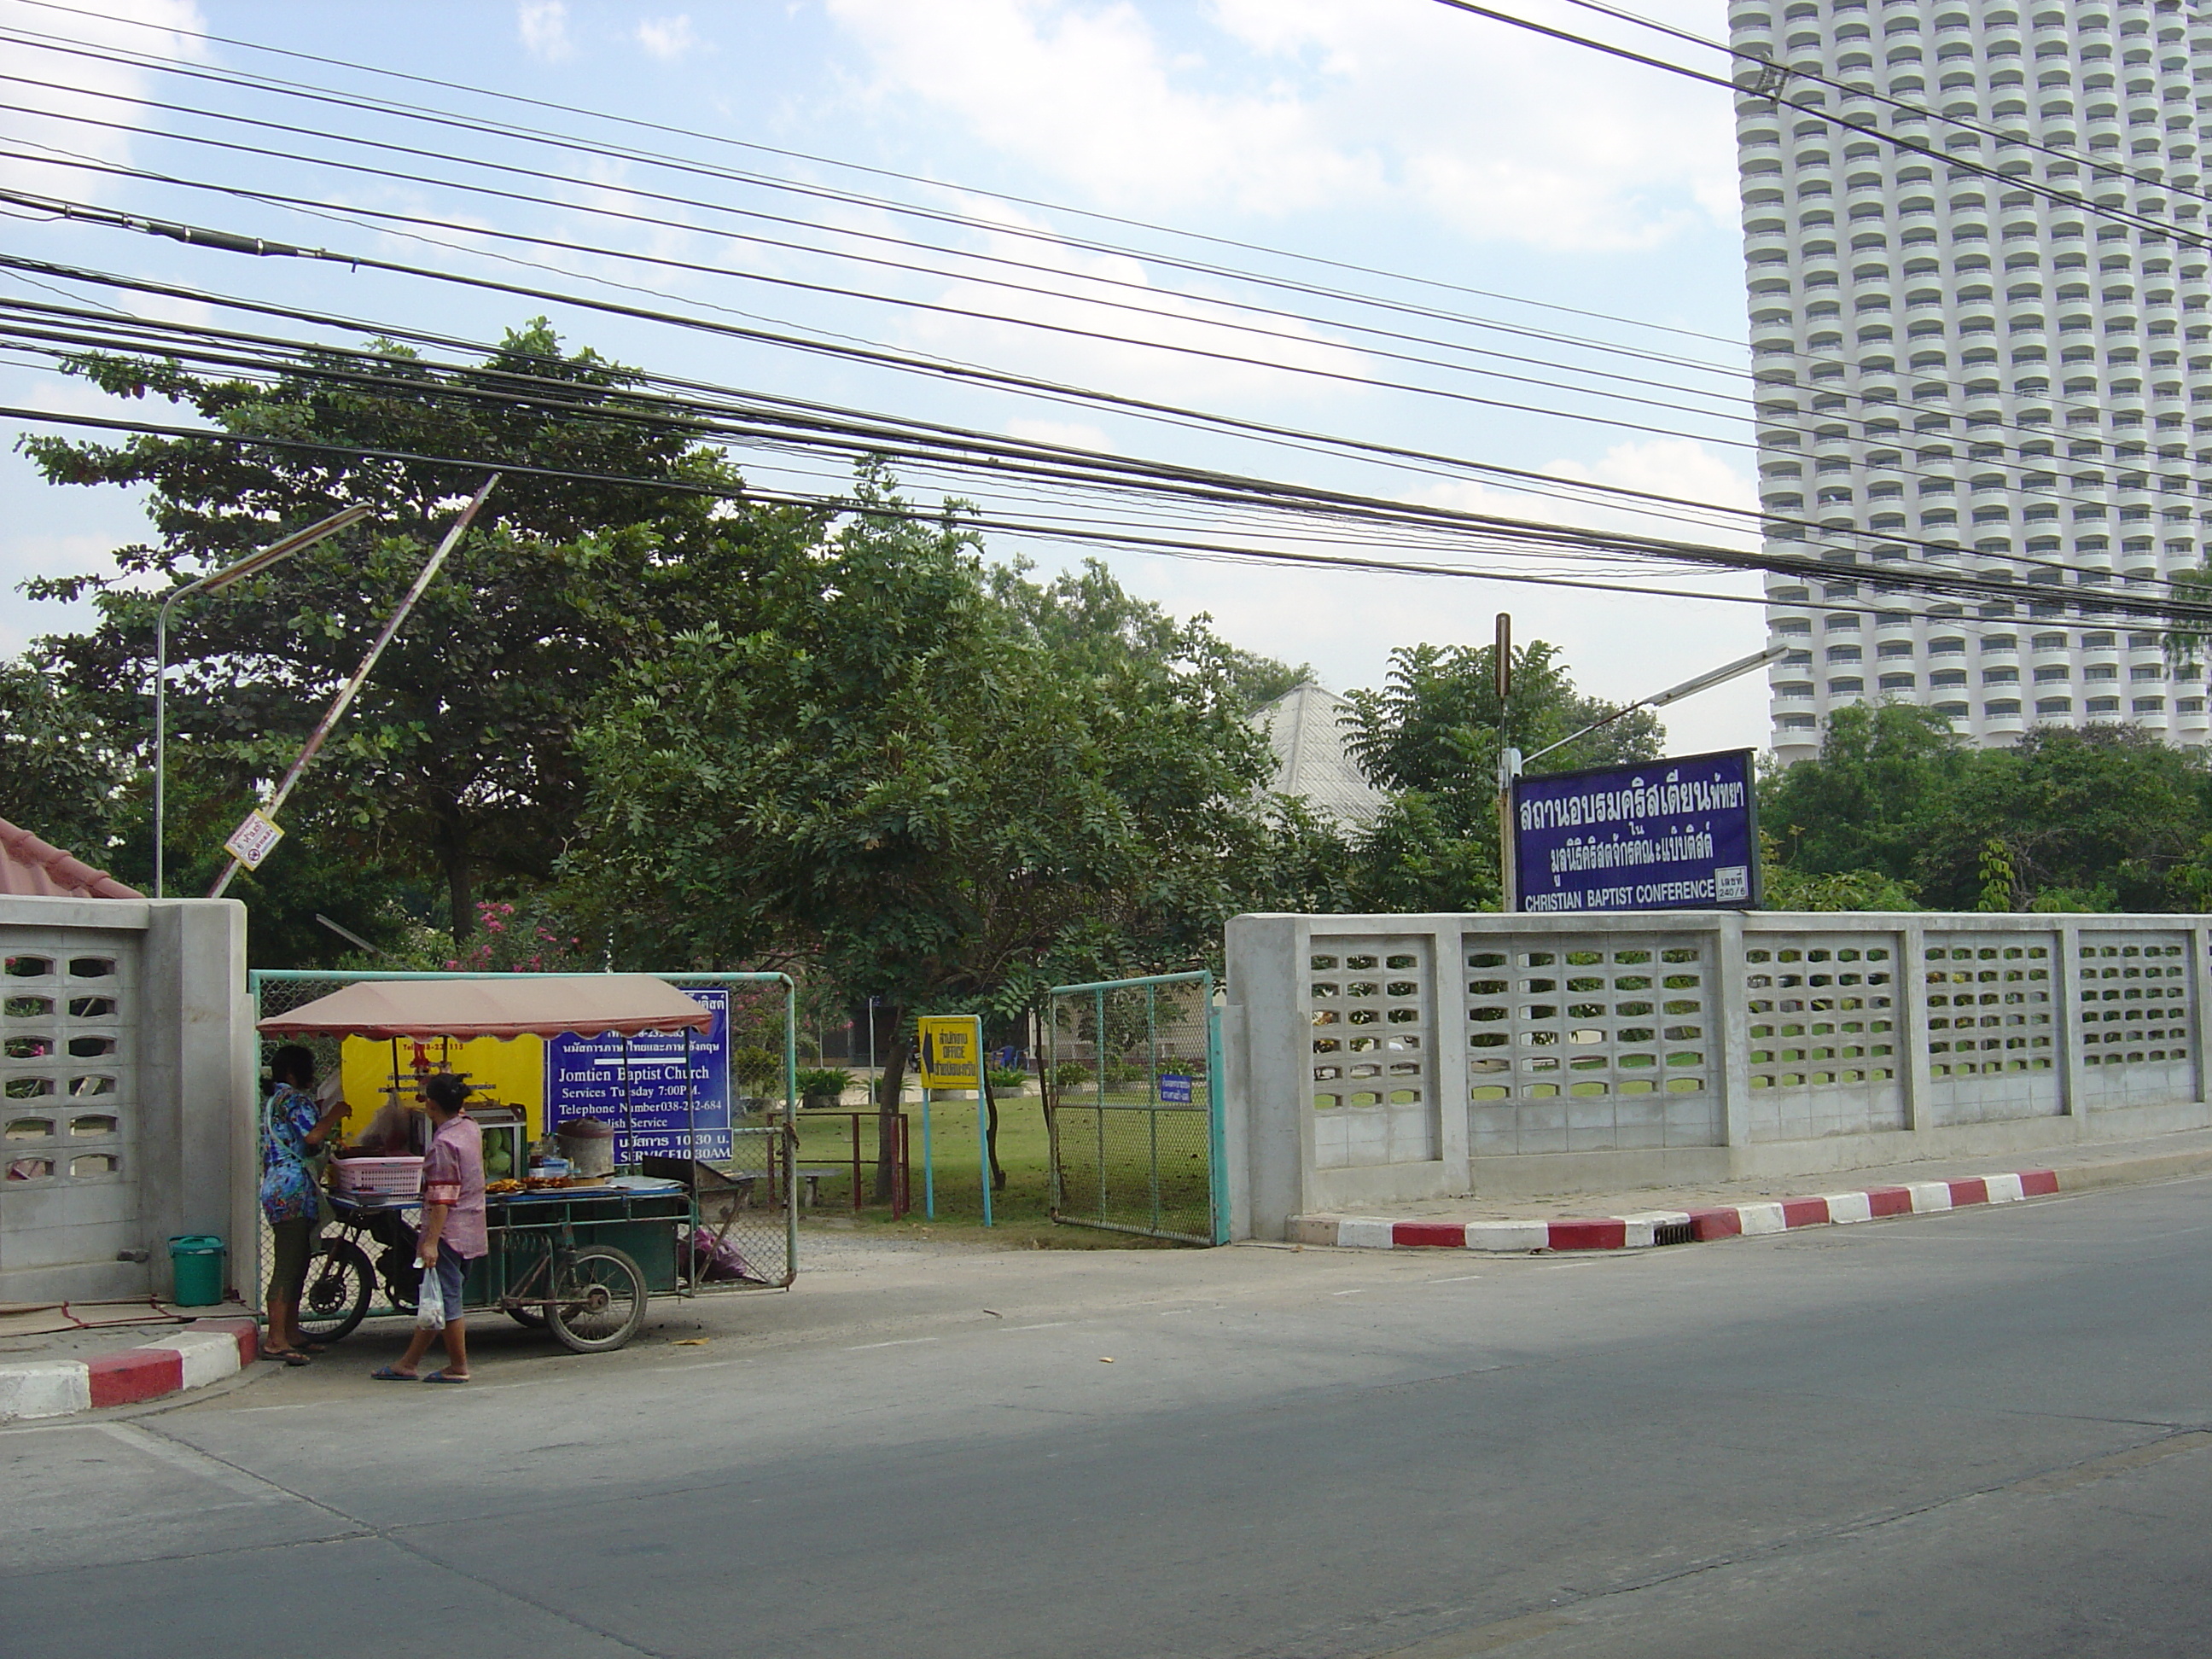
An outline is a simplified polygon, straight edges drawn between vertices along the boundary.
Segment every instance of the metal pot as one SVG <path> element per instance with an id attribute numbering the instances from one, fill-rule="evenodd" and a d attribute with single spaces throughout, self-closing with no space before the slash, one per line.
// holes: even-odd
<path id="1" fill-rule="evenodd" d="M 583 1176 L 603 1176 L 611 1174 L 614 1165 L 615 1132 L 612 1126 L 596 1120 L 582 1119 L 560 1125 L 555 1137 L 563 1157 L 569 1160 L 576 1175 Z"/>

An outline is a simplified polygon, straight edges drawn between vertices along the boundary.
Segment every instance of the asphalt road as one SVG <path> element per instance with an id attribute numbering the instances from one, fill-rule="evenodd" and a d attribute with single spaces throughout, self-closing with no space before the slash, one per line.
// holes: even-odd
<path id="1" fill-rule="evenodd" d="M 2069 1655 L 2201 1655 L 2212 1646 L 2212 1182 L 2193 1181 L 1936 1217 L 1604 1257 L 1540 1259 L 1324 1251 L 834 1255 L 794 1292 L 678 1308 L 620 1355 L 562 1357 L 525 1333 L 485 1330 L 468 1390 L 369 1384 L 361 1373 L 397 1348 L 396 1331 L 178 1410 L 0 1433 L 0 1655 L 455 1652 L 479 1659 L 617 1656 L 1370 1656 Z"/>

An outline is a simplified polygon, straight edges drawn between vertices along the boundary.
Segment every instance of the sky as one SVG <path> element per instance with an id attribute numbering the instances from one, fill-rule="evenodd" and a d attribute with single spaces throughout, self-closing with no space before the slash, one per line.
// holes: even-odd
<path id="1" fill-rule="evenodd" d="M 0 189 L 988 368 L 1271 424 L 1741 507 L 1753 504 L 1748 426 L 1709 398 L 1685 415 L 1676 384 L 1723 387 L 1745 356 L 1732 122 L 1725 94 L 1419 0 L 823 0 L 640 6 L 569 0 L 281 4 L 233 0 L 0 1 Z M 1441 506 L 1736 543 L 1742 535 L 1510 490 L 1503 483 L 1326 454 L 529 300 L 326 263 L 257 258 L 22 213 L 0 239 L 18 255 L 484 341 L 543 311 L 568 340 L 648 370 L 1053 441 Z M 1130 589 L 1341 689 L 1379 684 L 1394 647 L 1486 643 L 1502 609 L 1519 637 L 1554 641 L 1583 690 L 1614 701 L 1644 696 L 1764 643 L 1756 605 L 1443 578 L 1308 571 L 1116 552 L 1106 560 Z M 17 591 L 27 577 L 104 569 L 113 548 L 147 538 L 142 504 L 123 492 L 47 486 L 11 443 L 0 460 L 0 653 L 82 618 Z M 1666 712 L 1675 753 L 1765 744 L 1765 677 L 1753 675 Z M 196 77 L 242 74 L 537 128 L 598 153 L 464 132 Z M 0 295 L 257 327 L 212 299 L 156 299 L 0 271 Z M 0 404 L 64 414 L 114 409 L 99 392 L 0 352 Z M 1527 0 L 1522 13 L 1720 70 L 1726 63 L 1552 0 Z M 755 483 L 817 494 L 840 488 L 829 463 L 741 454 Z M 1717 0 L 1653 0 L 1645 13 L 1711 37 L 1726 31 Z M 1063 544 L 994 538 L 992 550 L 1052 569 L 1081 556 Z M 1225 520 L 1191 526 L 1240 545 L 1269 544 L 1271 533 Z M 1756 580 L 1705 575 L 1662 585 L 1748 596 Z M 1435 553 L 1468 568 L 1568 570 L 1562 558 L 1512 567 L 1469 553 Z M 1611 563 L 1573 573 L 1612 583 L 1638 579 Z M 380 69 L 456 82 L 409 87 Z M 909 477 L 924 498 L 951 483 Z"/>

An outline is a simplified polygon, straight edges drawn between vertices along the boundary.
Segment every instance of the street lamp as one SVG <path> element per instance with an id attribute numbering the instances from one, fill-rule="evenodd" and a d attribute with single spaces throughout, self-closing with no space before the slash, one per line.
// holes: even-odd
<path id="1" fill-rule="evenodd" d="M 1750 672 L 1786 656 L 1791 647 L 1778 644 L 1705 672 L 1650 696 L 1630 703 L 1524 758 L 1519 750 L 1509 747 L 1501 750 L 1498 768 L 1502 889 L 1501 907 L 1511 912 L 1515 901 L 1515 850 L 1510 817 L 1512 787 L 1524 766 L 1619 720 L 1639 708 L 1662 707 Z"/>
<path id="2" fill-rule="evenodd" d="M 157 614 L 157 659 L 155 687 L 155 773 L 154 799 L 154 897 L 165 896 L 166 711 L 167 643 L 171 607 L 187 595 L 215 592 L 265 569 L 370 515 L 373 509 L 364 504 L 344 509 L 217 571 L 173 591 L 162 600 Z"/>

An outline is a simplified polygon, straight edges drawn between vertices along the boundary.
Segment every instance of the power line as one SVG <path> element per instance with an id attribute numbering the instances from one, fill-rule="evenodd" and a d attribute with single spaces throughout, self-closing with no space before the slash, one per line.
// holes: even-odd
<path id="1" fill-rule="evenodd" d="M 1795 520 L 1706 502 L 1698 502 L 1613 486 L 1595 485 L 1522 470 L 1346 440 L 1338 440 L 1193 410 L 1048 383 L 1033 383 L 1073 401 L 1086 401 L 1110 410 L 1133 407 L 1147 413 L 1164 412 L 1175 418 L 1200 422 L 1216 429 L 1254 433 L 1270 438 L 1289 435 L 1305 441 L 1339 446 L 1353 452 L 1437 463 L 1486 476 L 1555 487 L 1564 485 L 1638 506 L 1640 509 L 1689 507 L 1771 525 L 1793 525 L 1802 530 L 1820 529 L 1809 520 Z M 193 299 L 329 323 L 314 313 L 166 284 L 86 271 L 0 255 L 0 268 L 26 269 L 147 292 Z M 760 332 L 669 313 L 644 313 L 649 319 L 671 321 L 680 326 L 757 338 Z M 576 303 L 622 314 L 641 314 L 635 307 L 525 289 L 529 297 Z M 202 240 L 219 246 L 242 240 L 225 232 L 199 232 L 196 228 L 170 226 L 165 234 L 179 234 L 185 240 Z M 883 354 L 802 341 L 796 343 L 805 349 L 873 361 Z M 472 285 L 509 289 L 507 285 L 410 267 L 398 267 L 415 274 Z M 1002 383 L 1008 378 L 994 371 L 958 371 L 959 377 L 981 376 L 986 384 Z M 2047 568 L 2063 576 L 2068 567 L 2036 560 L 2011 557 L 2009 562 Z M 1942 556 L 1961 552 L 1954 544 L 1917 544 Z M 918 371 L 940 374 L 952 372 L 933 362 L 913 365 Z M 1807 562 L 1791 556 L 1787 574 L 1805 573 Z M 378 331 L 379 325 L 354 320 L 345 325 L 367 331 Z M 1875 571 L 1869 578 L 1879 585 L 1891 581 L 1889 574 Z M 995 434 L 970 434 L 997 441 Z M 1838 580 L 1838 574 L 1832 570 L 1828 579 Z M 325 255 L 342 260 L 345 256 Z"/>
<path id="2" fill-rule="evenodd" d="M 541 248 L 580 252 L 689 274 L 722 276 L 792 290 L 1115 344 L 1139 346 L 1182 356 L 1469 404 L 1516 414 L 1538 414 L 1653 436 L 1684 437 L 1746 450 L 1757 449 L 1753 442 L 1612 416 L 1574 411 L 1347 371 L 1060 322 L 617 248 L 580 249 L 573 240 L 349 204 L 346 214 L 381 222 L 420 226 Z M 322 208 L 322 204 L 276 191 L 182 178 L 148 169 L 82 160 L 27 157 L 0 149 L 0 156 L 46 161 L 46 164 L 219 193 L 277 205 Z M 1202 329 L 1290 339 L 1318 353 L 1340 349 L 1329 343 L 1240 324 L 1224 324 L 1123 301 L 1120 307 Z M 68 219 L 96 218 L 108 210 L 86 211 L 53 198 L 5 191 L 0 199 L 52 208 Z M 1593 391 L 1589 395 L 1663 410 L 1720 417 L 1721 411 L 1702 410 L 1626 393 Z M 320 258 L 374 269 L 398 268 L 368 256 L 337 256 L 318 249 L 287 246 L 289 257 Z M 1449 369 L 1458 366 L 1368 348 L 1367 355 Z M 455 188 L 521 202 L 531 198 L 483 185 L 452 185 Z M 1493 377 L 1572 392 L 1581 388 L 1482 370 Z M 649 224 L 652 221 L 604 208 L 585 207 L 582 210 Z M 1059 291 L 1031 289 L 1056 299 L 1081 298 Z M 376 174 L 384 171 L 349 163 L 333 164 Z"/>
<path id="3" fill-rule="evenodd" d="M 1252 272 L 1213 266 L 1199 267 L 1135 250 L 1112 248 L 1109 245 L 1067 242 L 1066 239 L 1043 237 L 1066 245 L 1090 246 L 1188 269 L 1203 269 L 1213 274 L 1279 287 L 1288 286 L 1297 291 L 1325 295 L 1354 302 L 1455 321 L 1469 326 L 1488 328 L 1557 343 L 1566 344 L 1707 373 L 1720 374 L 1747 383 L 1754 389 L 1753 394 L 1737 400 L 1735 394 L 1705 391 L 1674 382 L 1652 382 L 1636 376 L 1620 375 L 1603 370 L 1581 370 L 1631 384 L 1660 386 L 1691 396 L 1740 401 L 1752 408 L 1767 424 L 1773 424 L 1773 412 L 1759 400 L 1755 389 L 1774 384 L 1761 378 L 1755 370 L 1739 369 L 1665 354 L 1658 354 L 1606 343 L 1579 340 L 1546 331 L 1529 330 L 1490 319 L 1437 312 L 1427 307 L 1415 307 L 1366 296 L 1318 289 L 1304 284 L 1290 284 Z M 333 132 L 323 128 L 306 129 L 264 121 L 228 112 L 203 109 L 196 106 L 171 104 L 152 100 L 134 100 L 121 94 L 91 92 L 87 94 L 191 113 L 210 120 L 224 120 L 296 133 L 306 133 L 371 148 L 394 150 L 404 154 L 432 156 L 464 164 L 517 173 L 540 179 L 549 176 L 531 169 L 522 169 L 476 157 L 457 157 L 348 134 Z M 908 238 L 881 237 L 873 233 L 804 220 L 794 221 L 785 216 L 761 214 L 726 204 L 659 192 L 633 190 L 630 193 L 703 209 L 708 211 L 757 218 L 772 222 L 798 225 L 836 234 L 866 238 L 906 247 L 927 247 L 954 258 L 986 263 L 1005 264 L 1029 270 L 1050 270 L 1054 268 L 963 249 L 936 249 L 934 245 L 917 243 Z M 1435 340 L 1432 337 L 1419 336 L 1341 319 L 1322 319 L 1305 313 L 1255 305 L 1250 302 L 1210 296 L 1199 303 L 1251 310 L 1256 313 L 1317 323 L 1325 327 L 1346 328 L 1388 338 L 1403 339 L 1454 350 L 1543 367 L 1565 367 L 1553 360 L 1529 358 L 1475 346 Z M 775 246 L 790 248 L 829 258 L 850 258 L 866 263 L 880 263 L 901 269 L 926 270 L 954 281 L 976 280 L 1076 300 L 1082 303 L 1117 305 L 1121 302 L 1100 301 L 1093 296 L 1071 294 L 1062 289 L 1030 289 L 1027 285 L 1005 283 L 994 278 L 936 271 L 933 268 L 912 266 L 898 261 L 880 261 L 864 255 L 844 253 L 803 244 L 787 243 L 774 238 L 744 238 Z M 763 187 L 795 189 L 805 193 L 811 187 L 793 185 L 783 181 L 728 169 L 696 167 L 660 157 L 636 156 L 633 158 L 681 171 L 701 172 L 713 177 L 731 179 Z M 1021 228 L 1000 227 L 963 216 L 931 213 L 927 216 L 996 234 L 1036 234 Z M 471 124 L 459 118 L 426 116 L 416 111 L 392 109 L 388 112 L 469 127 L 472 130 L 507 133 L 508 130 L 498 125 Z M 1888 408 L 1893 400 L 1857 391 L 1830 388 L 1823 395 L 1843 397 L 1866 408 Z M 1107 287 L 1123 286 L 1160 295 L 1173 292 L 1097 275 L 1080 275 L 1075 280 Z M 302 97 L 322 98 L 352 107 L 361 107 L 361 102 L 294 88 L 272 86 L 263 89 Z M 222 141 L 117 125 L 122 130 L 173 138 L 183 142 L 228 146 Z M 483 188 L 448 180 L 434 180 L 417 174 L 382 174 L 403 178 L 411 183 L 441 184 L 447 187 L 484 193 Z M 593 147 L 556 135 L 528 133 L 532 141 L 591 150 Z M 2000 429 L 2017 431 L 2031 438 L 2041 438 L 2041 432 L 2027 422 L 2004 419 L 1995 423 Z M 2051 400 L 2054 407 L 2103 412 L 2101 405 L 2075 403 L 2062 394 Z M 1459 365 L 1439 364 L 1431 360 L 1385 351 L 1376 355 L 1399 356 L 1401 360 L 1425 363 L 1430 366 L 1462 368 L 1463 372 L 1477 372 Z M 1800 354 L 1808 364 L 1845 366 L 1844 359 L 1827 357 L 1809 352 Z M 568 204 L 579 211 L 618 217 L 640 218 L 584 204 Z M 219 80 L 223 78 L 209 72 L 169 65 L 166 60 L 159 60 L 175 73 Z M 1194 321 L 1178 313 L 1158 313 L 1154 307 L 1130 307 L 1126 308 L 1165 315 L 1179 321 Z M 1505 374 L 1499 378 L 1520 380 L 1524 383 L 1558 388 L 1558 383 L 1525 378 Z M 258 199 L 276 201 L 300 210 L 304 206 L 295 198 L 278 198 L 263 194 Z M 52 114 L 59 118 L 100 125 L 88 118 L 70 116 L 52 112 L 35 112 Z M 72 50 L 94 57 L 104 56 L 88 48 L 53 46 L 48 50 Z M 167 180 L 191 188 L 222 188 L 185 180 Z M 327 162 L 376 173 L 380 171 L 349 162 Z M 1951 392 L 1967 391 L 1962 382 L 1947 380 L 1943 383 Z M 866 198 L 874 204 L 898 210 L 901 204 L 880 203 L 874 198 Z M 1556 411 L 1561 418 L 1580 418 L 1570 412 Z M 1300 336 L 1289 336 L 1301 343 L 1315 343 Z M 1779 428 L 1806 433 L 1808 428 L 1784 427 Z M 241 146 L 254 154 L 266 154 L 250 146 Z M 1684 407 L 1660 403 L 1656 406 L 1680 409 Z M 1030 325 L 1024 319 L 1012 319 L 1019 325 Z M 1594 392 L 1593 396 L 1613 396 L 1609 392 Z M 1616 318 L 1610 320 L 1626 322 L 1633 320 Z M 1707 441 L 1732 441 L 1708 438 Z M 1711 414 L 1717 411 L 1684 411 Z M 371 106 L 382 111 L 381 103 Z M 630 157 L 631 152 L 616 152 Z M 745 276 L 751 273 L 722 273 Z"/>
<path id="4" fill-rule="evenodd" d="M 2079 167 L 2083 160 L 2077 151 L 2032 138 L 2025 132 L 2008 131 L 1894 97 L 1868 86 L 1847 82 L 1792 63 L 1784 66 L 1787 79 L 1810 82 L 1850 96 L 1882 104 L 1914 119 L 1930 121 L 1992 140 L 1997 148 L 2027 149 Z M 1737 50 L 1731 43 L 1717 40 L 1595 0 L 1565 0 L 1568 4 L 1621 21 L 1686 43 L 1716 51 L 1766 70 L 1775 61 Z M 2099 179 L 2123 179 L 2172 195 L 2212 204 L 2212 193 L 2176 186 L 2169 180 L 2112 162 L 2088 159 L 2087 165 Z"/>
<path id="5" fill-rule="evenodd" d="M 1560 368 L 1560 361 L 1503 352 L 1490 348 L 1222 295 L 1196 295 L 1098 272 L 1085 272 L 787 216 L 768 214 L 700 198 L 630 185 L 621 187 L 624 196 L 915 250 L 923 250 L 974 263 L 1059 276 L 1088 289 L 1121 290 L 1306 324 L 1534 367 Z M 1061 287 L 1054 288 L 749 233 L 696 226 L 686 228 L 755 245 L 963 283 L 973 283 L 1206 326 L 1227 327 L 1317 347 L 1332 343 L 1304 335 L 1229 323 Z M 475 156 L 459 155 L 318 128 L 263 120 L 235 113 L 87 88 L 76 94 L 114 101 L 505 173 L 544 183 L 573 183 L 569 176 Z M 360 163 L 315 157 L 123 122 L 112 122 L 24 105 L 0 103 L 3 109 L 160 139 L 228 149 L 266 159 L 307 161 L 376 176 L 538 204 L 542 198 L 428 175 L 374 168 Z M 1461 317 L 1450 320 L 1522 337 L 1750 381 L 1746 372 L 1689 359 L 1614 346 L 1478 318 Z M 1631 385 L 1753 405 L 1750 396 L 1591 368 L 1578 371 Z M 589 203 L 562 202 L 567 210 L 663 228 L 666 221 Z M 1430 367 L 1484 373 L 1438 359 L 1385 349 L 1374 355 Z M 0 74 L 0 81 L 44 86 L 26 77 Z M 1530 380 L 1524 383 L 1564 389 L 1558 382 Z M 1225 273 L 1252 281 L 1267 281 L 1250 273 Z M 162 180 L 208 189 L 198 181 Z M 724 274 L 751 278 L 754 273 L 726 270 Z M 1434 315 L 1419 307 L 1385 307 Z"/>
<path id="6" fill-rule="evenodd" d="M 1844 130 L 1870 137 L 1897 149 L 1940 161 L 1954 171 L 1978 175 L 2082 212 L 2104 222 L 2128 226 L 2201 250 L 2212 246 L 2203 235 L 2183 231 L 2178 225 L 2138 213 L 2100 205 L 2076 192 L 2063 191 L 2022 173 L 2010 173 L 1828 111 L 1824 105 L 1813 105 L 1783 95 L 1782 84 L 1794 70 L 1787 70 L 1772 89 L 1740 85 L 1736 82 L 1476 3 L 1474 0 L 1434 0 L 1444 7 L 1729 92 L 1735 97 L 1750 97 L 1814 115 Z"/>
<path id="7" fill-rule="evenodd" d="M 1146 343 L 1178 353 L 1385 388 L 1401 390 L 1518 413 L 1544 414 L 1560 418 L 1613 426 L 1651 435 L 1684 438 L 1742 448 L 1759 447 L 1745 441 L 1716 438 L 1708 434 L 1478 396 L 1402 382 L 1343 374 L 1335 371 L 1279 363 L 1234 353 L 1210 351 L 1201 348 L 1174 345 L 1056 325 L 1023 323 L 1026 325 L 1124 343 Z M 447 273 L 431 273 L 420 268 L 364 256 L 349 255 L 242 237 L 228 232 L 204 232 L 194 227 L 179 226 L 112 210 L 23 193 L 0 191 L 0 198 L 46 207 L 66 217 L 82 219 L 234 251 L 305 258 L 461 282 L 478 283 L 483 280 Z M 353 211 L 410 223 L 426 223 L 531 244 L 574 250 L 577 245 L 554 239 L 540 238 L 374 210 L 360 209 Z M 103 163 L 82 161 L 72 163 L 93 170 L 188 185 L 255 199 L 289 203 L 294 199 L 239 186 L 202 185 L 138 169 L 116 168 Z M 715 274 L 731 274 L 722 268 L 641 254 L 624 254 L 620 257 Z M 905 303 L 957 314 L 1006 321 L 1024 321 L 956 307 L 932 307 L 924 302 L 884 301 L 888 303 Z M 1903 476 L 1955 482 L 1950 474 L 1929 473 L 1899 465 L 1892 469 Z M 1910 540 L 1887 532 L 1852 531 L 1851 534 L 1882 542 L 1911 544 Z M 762 278 L 842 295 L 857 292 L 821 285 L 791 283 L 790 279 Z M 2030 566 L 2045 562 L 2008 553 L 1980 556 Z M 1817 436 L 1816 428 L 1798 428 L 1802 435 Z M 518 290 L 542 298 L 535 290 Z M 2028 489 L 2029 494 L 2043 493 L 2039 488 Z M 580 304 L 573 296 L 558 296 Z M 861 295 L 878 300 L 886 296 Z"/>
<path id="8" fill-rule="evenodd" d="M 945 190 L 1192 241 L 1449 292 L 1498 300 L 1559 314 L 1610 322 L 1729 345 L 1738 343 L 1724 337 L 1425 277 L 969 185 L 954 185 L 920 175 L 551 100 L 365 64 L 306 53 L 240 39 L 109 15 L 49 0 L 19 0 L 39 9 L 223 45 L 269 55 L 570 116 L 580 116 L 634 130 L 800 161 L 939 191 Z M 131 52 L 128 57 L 170 72 L 250 84 L 262 91 L 345 100 L 346 95 L 242 71 L 223 74 L 195 68 L 155 53 Z M 468 119 L 410 103 L 363 97 L 358 104 L 398 117 Z M 570 142 L 556 134 L 503 123 L 485 122 L 483 127 L 539 140 Z M 1050 241 L 1064 240 L 1047 233 L 963 217 L 967 223 Z M 839 193 L 842 198 L 899 211 L 934 213 L 892 200 Z M 609 147 L 607 153 L 659 163 L 668 161 L 663 151 Z M 42 45 L 59 39 L 19 28 L 3 32 Z M 78 52 L 100 55 L 80 43 L 70 43 Z M 757 180 L 786 186 L 789 180 Z"/>
<path id="9" fill-rule="evenodd" d="M 1364 527 L 1417 526 L 1483 536 L 1493 548 L 1501 538 L 1515 544 L 1585 551 L 1600 550 L 1723 568 L 1793 572 L 1803 567 L 1794 558 L 1480 514 L 1246 477 L 1147 464 L 1149 476 L 1138 480 L 1122 458 L 1090 458 L 1095 471 L 1087 477 L 1068 469 L 1086 458 L 1064 451 L 1038 459 L 1033 452 L 1054 447 L 994 441 L 1002 453 L 994 459 L 1035 472 L 1042 464 L 1056 482 L 1108 483 L 1115 489 L 1166 489 L 1190 499 L 1226 505 L 1258 506 L 1340 517 Z M 1886 574 L 1881 585 L 1895 592 L 1917 591 L 2012 604 L 2026 597 L 2099 616 L 2125 615 L 2169 619 L 2194 611 L 2190 602 L 2161 601 L 2100 591 L 2088 599 L 2059 588 L 2027 595 L 2014 584 L 1950 573 L 1903 571 Z M 203 431 L 156 428 L 149 423 L 102 420 L 86 423 L 204 438 L 214 435 Z M 532 468 L 491 457 L 476 465 L 566 477 L 560 470 Z M 653 481 L 580 473 L 600 481 L 655 487 Z M 1119 471 L 1103 478 L 1097 462 L 1111 459 Z M 450 458 L 416 457 L 444 465 L 470 465 Z M 857 453 L 873 453 L 877 447 L 869 434 Z M 255 434 L 231 434 L 227 440 L 252 444 Z M 854 453 L 851 434 L 835 440 Z M 594 404 L 580 412 L 605 415 L 604 405 Z M 389 453 L 366 449 L 362 453 L 384 459 Z M 70 416 L 33 416 L 66 423 Z"/>

